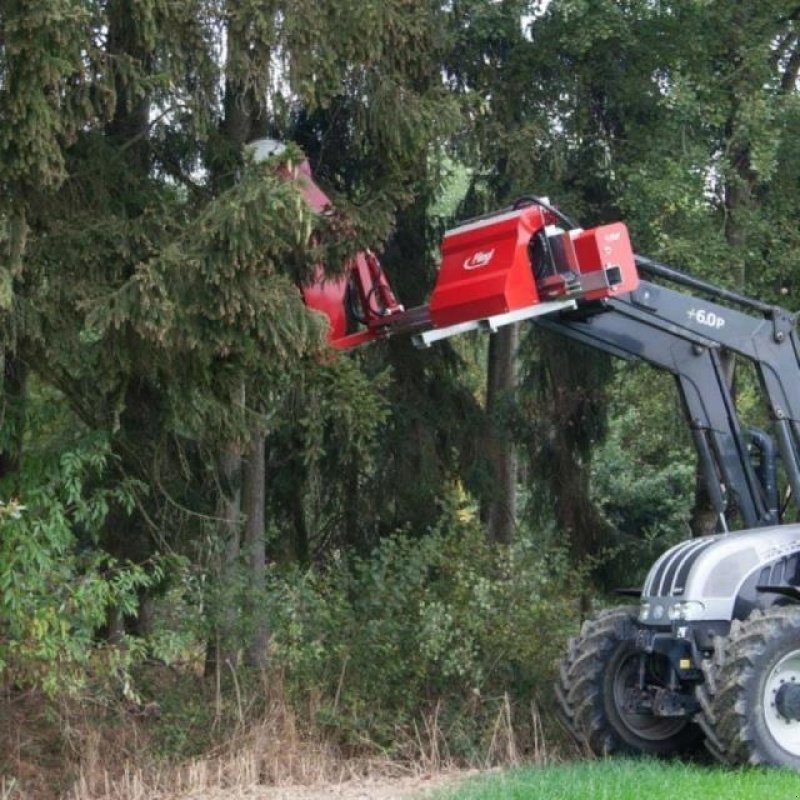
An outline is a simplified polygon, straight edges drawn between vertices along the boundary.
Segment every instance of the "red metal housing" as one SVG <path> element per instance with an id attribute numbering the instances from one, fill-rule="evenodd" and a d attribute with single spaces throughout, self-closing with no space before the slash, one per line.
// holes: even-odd
<path id="1" fill-rule="evenodd" d="M 376 338 L 376 331 L 386 325 L 387 317 L 403 312 L 403 308 L 397 301 L 375 255 L 369 251 L 358 252 L 346 267 L 344 273 L 337 277 L 327 277 L 322 265 L 317 265 L 311 282 L 300 286 L 304 301 L 307 306 L 325 315 L 329 322 L 328 342 L 337 348 L 348 348 Z M 307 159 L 297 167 L 295 177 L 299 178 L 306 202 L 317 212 L 322 212 L 331 205 L 329 198 L 313 180 Z M 366 326 L 366 330 L 350 331 L 360 323 Z M 353 319 L 351 311 L 356 311 L 360 319 Z"/>
<path id="2" fill-rule="evenodd" d="M 442 245 L 442 263 L 429 305 L 431 321 L 438 329 L 515 312 L 549 301 L 572 297 L 586 301 L 597 300 L 635 289 L 639 282 L 633 253 L 625 224 L 617 223 L 588 230 L 561 231 L 551 226 L 556 217 L 540 206 L 529 206 L 469 222 L 446 233 Z M 532 247 L 533 237 L 538 235 L 542 242 L 539 248 Z"/>
<path id="3" fill-rule="evenodd" d="M 469 221 L 447 232 L 442 243 L 442 261 L 429 305 L 405 311 L 396 299 L 375 255 L 368 251 L 357 253 L 340 277 L 328 278 L 321 265 L 316 268 L 312 281 L 301 288 L 305 305 L 327 316 L 330 326 L 328 341 L 335 348 L 346 349 L 396 333 L 418 333 L 425 344 L 479 327 L 491 330 L 511 322 L 575 306 L 575 302 L 597 300 L 635 289 L 639 282 L 626 226 L 620 222 L 588 230 L 562 231 L 554 226 L 558 219 L 552 211 L 536 204 Z M 330 200 L 314 182 L 307 161 L 297 167 L 293 177 L 300 177 L 306 201 L 317 211 L 323 212 Z"/>
<path id="4" fill-rule="evenodd" d="M 325 315 L 328 319 L 330 327 L 327 338 L 332 343 L 348 334 L 348 323 L 346 307 L 346 299 L 349 276 L 349 269 L 340 276 L 331 278 L 326 276 L 322 265 L 318 265 L 315 269 L 312 282 L 300 286 L 305 305 Z M 296 178 L 302 187 L 304 199 L 314 211 L 322 213 L 330 204 L 329 198 L 313 180 L 309 163 L 305 160 L 295 168 L 295 173 L 292 177 Z"/>
<path id="5" fill-rule="evenodd" d="M 639 279 L 635 259 L 627 228 L 624 224 L 618 222 L 583 231 L 570 231 L 563 235 L 571 239 L 578 272 L 587 278 L 593 275 L 599 276 L 605 273 L 606 277 L 597 287 L 588 291 L 582 297 L 587 301 L 602 299 L 612 295 L 630 292 L 638 287 Z"/>
<path id="6" fill-rule="evenodd" d="M 375 255 L 369 251 L 358 252 L 338 277 L 327 277 L 323 265 L 317 265 L 311 281 L 300 287 L 306 305 L 328 317 L 329 326 L 328 341 L 334 347 L 345 349 L 396 333 L 415 334 L 415 342 L 420 346 L 474 329 L 493 330 L 513 322 L 576 307 L 577 302 L 598 300 L 635 289 L 639 280 L 626 227 L 621 222 L 588 230 L 562 231 L 555 227 L 560 215 L 545 202 L 526 197 L 526 205 L 468 221 L 446 233 L 442 243 L 442 261 L 429 305 L 406 311 L 396 299 Z M 281 174 L 300 182 L 305 200 L 313 210 L 323 214 L 330 205 L 329 198 L 314 181 L 308 161 L 279 167 Z M 265 138 L 251 144 L 256 160 L 263 160 L 282 150 L 282 143 Z"/>
<path id="7" fill-rule="evenodd" d="M 528 253 L 528 245 L 532 236 L 547 225 L 546 212 L 538 206 L 531 206 L 470 222 L 446 232 L 442 244 L 442 262 L 429 305 L 431 320 L 436 327 L 443 327 L 493 316 L 536 304 L 539 298 Z"/>

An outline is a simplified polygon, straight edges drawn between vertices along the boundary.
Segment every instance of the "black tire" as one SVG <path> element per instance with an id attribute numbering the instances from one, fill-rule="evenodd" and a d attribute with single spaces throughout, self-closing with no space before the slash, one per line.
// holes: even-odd
<path id="1" fill-rule="evenodd" d="M 713 737 L 711 751 L 721 760 L 733 765 L 750 764 L 764 764 L 800 770 L 800 720 L 788 721 L 780 715 L 775 702 L 777 693 L 783 683 L 800 684 L 800 609 L 796 606 L 781 606 L 762 611 L 754 611 L 746 621 L 733 621 L 728 637 L 721 641 L 717 656 L 711 668 L 711 678 L 707 691 L 708 704 L 701 714 L 701 723 Z"/>
<path id="2" fill-rule="evenodd" d="M 634 630 L 632 623 L 638 612 L 637 606 L 624 606 L 606 610 L 584 623 L 579 636 L 570 640 L 567 653 L 562 661 L 556 690 L 563 722 L 576 740 L 594 754 L 602 756 L 613 754 L 639 754 L 655 756 L 670 756 L 695 751 L 702 737 L 699 728 L 687 718 L 662 718 L 625 712 L 622 707 L 621 692 L 638 678 L 639 653 L 635 648 L 631 637 Z"/>
<path id="3" fill-rule="evenodd" d="M 724 644 L 724 640 L 718 637 L 714 654 L 712 659 L 703 661 L 704 683 L 696 687 L 695 695 L 701 710 L 695 715 L 695 722 L 702 731 L 705 737 L 705 746 L 710 755 L 717 761 L 723 764 L 730 764 L 725 744 L 720 740 L 716 728 L 716 713 L 713 707 L 714 701 L 717 691 L 717 677 L 724 654 L 720 646 Z"/>

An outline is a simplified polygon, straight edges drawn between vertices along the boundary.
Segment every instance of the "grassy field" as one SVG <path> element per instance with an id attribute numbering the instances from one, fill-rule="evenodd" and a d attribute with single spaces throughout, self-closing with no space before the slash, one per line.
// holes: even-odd
<path id="1" fill-rule="evenodd" d="M 747 769 L 733 770 L 699 765 L 636 760 L 613 759 L 606 761 L 591 761 L 547 767 L 512 770 L 499 775 L 477 779 L 436 795 L 437 800 L 559 800 L 722 800 L 800 800 L 800 774 L 776 770 Z"/>

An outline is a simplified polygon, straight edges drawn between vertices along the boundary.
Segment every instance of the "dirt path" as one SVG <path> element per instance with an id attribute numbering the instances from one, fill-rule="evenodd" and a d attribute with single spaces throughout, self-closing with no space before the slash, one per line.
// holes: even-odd
<path id="1" fill-rule="evenodd" d="M 299 800 L 424 800 L 431 797 L 433 793 L 455 785 L 469 777 L 479 774 L 477 770 L 448 772 L 399 778 L 380 778 L 356 780 L 307 786 L 261 787 L 235 795 L 235 800 Z M 227 792 L 205 794 L 201 800 L 234 800 L 234 796 Z"/>

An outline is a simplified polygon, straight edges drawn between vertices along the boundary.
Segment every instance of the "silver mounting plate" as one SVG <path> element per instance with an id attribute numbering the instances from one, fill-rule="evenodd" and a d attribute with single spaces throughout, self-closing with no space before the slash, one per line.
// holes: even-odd
<path id="1" fill-rule="evenodd" d="M 427 348 L 438 341 L 456 336 L 469 331 L 476 330 L 493 333 L 502 327 L 524 320 L 565 310 L 571 310 L 577 307 L 576 301 L 571 299 L 539 303 L 520 309 L 481 319 L 461 323 L 441 328 L 436 328 L 416 334 L 412 338 L 413 344 L 418 348 Z"/>

